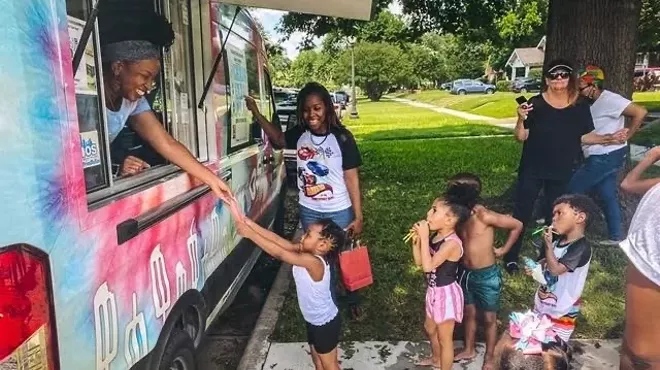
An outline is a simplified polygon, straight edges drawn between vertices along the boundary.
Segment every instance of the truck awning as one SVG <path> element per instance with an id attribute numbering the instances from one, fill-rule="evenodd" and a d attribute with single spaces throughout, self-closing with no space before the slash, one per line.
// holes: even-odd
<path id="1" fill-rule="evenodd" d="M 372 4 L 372 0 L 227 0 L 222 2 L 236 5 L 254 7 L 264 8 L 326 16 L 364 20 L 369 20 L 371 16 Z"/>

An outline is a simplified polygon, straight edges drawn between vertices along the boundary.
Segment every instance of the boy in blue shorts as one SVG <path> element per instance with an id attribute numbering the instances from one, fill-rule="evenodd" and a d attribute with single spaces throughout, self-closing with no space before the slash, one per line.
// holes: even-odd
<path id="1" fill-rule="evenodd" d="M 496 258 L 500 257 L 507 253 L 516 241 L 523 229 L 522 223 L 511 216 L 501 214 L 488 209 L 479 203 L 479 197 L 481 190 L 481 180 L 475 175 L 461 172 L 449 180 L 449 187 L 456 187 L 463 196 L 464 206 L 471 210 L 471 216 L 460 231 L 460 236 L 464 244 L 463 266 L 464 270 L 459 276 L 460 282 L 465 298 L 464 320 L 465 336 L 465 346 L 463 350 L 459 350 L 454 361 L 471 360 L 476 356 L 475 341 L 478 313 L 483 313 L 486 338 L 486 354 L 483 366 L 483 370 L 494 370 L 494 350 L 497 338 L 496 314 L 499 309 L 499 304 L 502 282 L 500 270 L 496 263 Z M 494 248 L 496 228 L 509 230 L 509 235 L 505 244 L 499 248 Z"/>

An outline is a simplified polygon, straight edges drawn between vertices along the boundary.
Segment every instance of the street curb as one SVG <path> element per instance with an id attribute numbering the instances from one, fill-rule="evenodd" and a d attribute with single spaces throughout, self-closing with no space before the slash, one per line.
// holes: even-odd
<path id="1" fill-rule="evenodd" d="M 280 311 L 282 307 L 292 279 L 291 271 L 292 267 L 290 264 L 282 263 L 274 281 L 265 303 L 249 339 L 240 362 L 236 370 L 250 370 L 261 369 L 266 361 L 270 346 L 269 337 L 273 332 L 277 323 Z M 301 229 L 299 228 L 296 232 L 293 239 L 296 240 L 300 237 Z"/>

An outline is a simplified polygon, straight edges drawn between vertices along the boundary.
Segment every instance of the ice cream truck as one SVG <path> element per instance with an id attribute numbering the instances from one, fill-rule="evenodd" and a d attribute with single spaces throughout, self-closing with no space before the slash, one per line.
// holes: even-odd
<path id="1" fill-rule="evenodd" d="M 261 251 L 236 234 L 228 208 L 214 196 L 209 187 L 165 160 L 127 126 L 114 141 L 108 138 L 107 116 L 97 16 L 100 2 L 117 0 L 0 0 L 0 189 L 0 370 L 19 369 L 77 370 L 166 369 L 195 369 L 194 352 L 209 324 L 226 308 L 250 271 Z M 171 48 L 162 51 L 161 71 L 155 88 L 146 98 L 163 127 L 204 165 L 228 183 L 247 217 L 274 229 L 281 227 L 285 170 L 282 151 L 273 148 L 244 105 L 245 94 L 257 99 L 265 116 L 273 116 L 275 108 L 264 43 L 257 25 L 243 5 L 269 7 L 270 1 L 233 1 L 234 5 L 214 0 L 131 0 L 148 4 L 170 21 L 176 38 Z M 371 2 L 361 0 L 328 2 L 279 0 L 272 3 L 283 9 L 338 16 L 346 12 L 368 17 Z M 124 157 L 137 153 L 149 163 L 149 168 L 133 176 L 120 176 L 118 169 Z"/>

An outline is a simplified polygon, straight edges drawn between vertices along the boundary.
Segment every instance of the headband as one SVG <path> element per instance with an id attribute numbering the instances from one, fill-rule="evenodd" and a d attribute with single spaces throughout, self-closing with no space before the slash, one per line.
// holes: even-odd
<path id="1" fill-rule="evenodd" d="M 151 42 L 144 40 L 129 40 L 108 44 L 102 47 L 102 59 L 104 62 L 127 61 L 135 61 L 160 58 L 160 48 Z"/>

